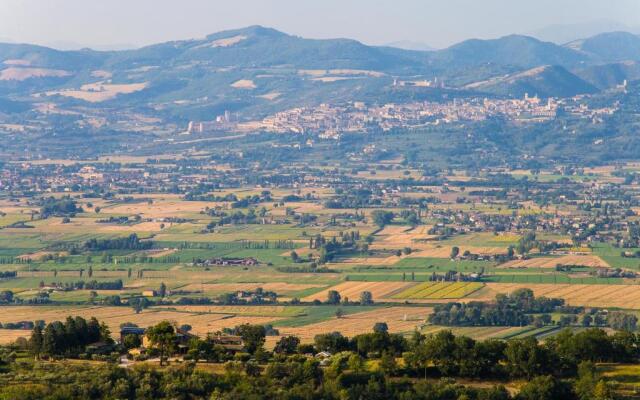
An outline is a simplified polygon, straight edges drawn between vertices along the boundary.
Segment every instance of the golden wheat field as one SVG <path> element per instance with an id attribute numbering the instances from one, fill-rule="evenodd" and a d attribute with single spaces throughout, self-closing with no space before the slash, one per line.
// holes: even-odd
<path id="1" fill-rule="evenodd" d="M 212 313 L 231 314 L 241 316 L 263 316 L 267 317 L 272 316 L 294 316 L 304 313 L 305 307 L 303 306 L 292 306 L 270 305 L 259 306 L 253 305 L 248 306 L 242 305 L 221 306 L 217 305 L 175 305 L 170 308 L 175 311 L 198 313 Z"/>
<path id="2" fill-rule="evenodd" d="M 389 297 L 393 294 L 410 286 L 412 283 L 402 282 L 359 282 L 347 281 L 349 282 L 344 282 L 304 298 L 303 301 L 309 301 L 318 300 L 323 301 L 327 299 L 328 291 L 333 290 L 337 291 L 344 300 L 345 296 L 354 301 L 358 300 L 363 291 L 370 291 L 374 300 Z"/>
<path id="3" fill-rule="evenodd" d="M 191 202 L 186 202 L 179 199 L 172 199 L 168 196 L 165 198 L 160 198 L 154 199 L 153 203 L 149 204 L 145 202 L 139 203 L 113 205 L 102 209 L 101 213 L 107 214 L 130 215 L 140 214 L 144 217 L 151 218 L 157 218 L 187 216 L 196 214 L 208 207 L 213 207 L 216 203 L 195 201 Z"/>
<path id="4" fill-rule="evenodd" d="M 582 306 L 605 307 L 614 307 L 634 309 L 640 308 L 640 285 L 622 285 L 586 284 L 519 284 L 487 283 L 484 288 L 468 296 L 466 300 L 490 300 L 494 299 L 496 294 L 501 293 L 507 294 L 512 292 L 517 289 L 526 288 L 532 289 L 536 297 L 541 296 L 545 296 L 551 298 L 564 298 L 569 305 Z"/>
<path id="5" fill-rule="evenodd" d="M 452 246 L 433 246 L 433 243 L 426 246 L 418 247 L 420 251 L 413 252 L 408 257 L 442 258 L 449 258 L 451 253 Z M 468 251 L 474 254 L 484 255 L 503 254 L 507 252 L 507 247 L 506 243 L 504 247 L 467 246 L 463 245 L 458 245 L 459 251 L 461 253 Z"/>
<path id="6" fill-rule="evenodd" d="M 273 291 L 279 294 L 281 293 L 294 292 L 307 289 L 322 287 L 326 285 L 316 284 L 297 284 L 281 282 L 271 282 L 261 283 L 207 283 L 203 284 L 193 283 L 183 287 L 180 289 L 191 291 L 201 290 L 205 292 L 228 293 L 238 291 L 253 291 L 258 288 L 261 288 L 266 291 Z"/>
<path id="7" fill-rule="evenodd" d="M 338 269 L 342 267 L 356 265 L 369 265 L 374 266 L 385 265 L 389 266 L 395 264 L 406 256 L 394 256 L 382 257 L 363 257 L 349 258 L 341 259 L 339 263 L 331 263 L 331 268 Z"/>
<path id="8" fill-rule="evenodd" d="M 525 260 L 514 260 L 500 265 L 499 268 L 554 268 L 558 265 L 577 265 L 598 268 L 606 268 L 611 267 L 607 263 L 598 256 L 586 255 L 565 255 L 567 256 L 555 257 L 547 257 L 533 258 Z"/>
<path id="9" fill-rule="evenodd" d="M 94 317 L 108 325 L 113 335 L 117 335 L 121 323 L 132 322 L 142 327 L 150 326 L 164 320 L 175 321 L 178 325 L 187 324 L 191 325 L 195 334 L 204 335 L 209 332 L 213 332 L 245 323 L 258 324 L 265 324 L 273 322 L 281 318 L 270 316 L 240 315 L 217 313 L 207 313 L 165 309 L 147 309 L 138 314 L 131 308 L 125 307 L 67 307 L 63 309 L 59 307 L 26 306 L 0 307 L 0 323 L 43 320 L 47 322 L 59 320 L 63 321 L 69 316 L 80 316 L 87 319 Z M 15 331 L 0 329 L 0 343 L 15 339 Z M 25 331 L 25 336 L 29 336 L 29 331 Z"/>
<path id="10" fill-rule="evenodd" d="M 21 337 L 27 339 L 30 337 L 31 332 L 28 330 L 18 330 L 2 329 L 0 332 L 0 345 L 4 345 L 9 344 L 13 342 L 17 339 Z"/>

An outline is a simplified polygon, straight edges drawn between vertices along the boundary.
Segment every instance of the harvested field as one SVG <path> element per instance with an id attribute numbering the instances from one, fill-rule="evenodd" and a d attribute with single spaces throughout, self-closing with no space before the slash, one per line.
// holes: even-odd
<path id="1" fill-rule="evenodd" d="M 256 306 L 226 306 L 204 305 L 180 305 L 176 306 L 171 306 L 170 308 L 177 311 L 197 313 L 212 313 L 231 314 L 239 316 L 282 317 L 290 317 L 302 314 L 305 310 L 305 306 L 280 306 L 276 305 Z"/>
<path id="2" fill-rule="evenodd" d="M 96 227 L 101 232 L 125 232 L 129 233 L 138 232 L 158 232 L 162 230 L 162 224 L 165 228 L 169 228 L 173 225 L 172 223 L 150 222 L 144 222 L 131 225 L 106 225 Z"/>
<path id="3" fill-rule="evenodd" d="M 254 89 L 257 87 L 254 81 L 246 79 L 241 79 L 231 84 L 231 87 L 242 89 Z"/>
<path id="4" fill-rule="evenodd" d="M 262 288 L 266 291 L 273 291 L 279 294 L 290 292 L 295 292 L 307 289 L 324 287 L 326 285 L 319 284 L 296 284 L 281 282 L 267 282 L 263 283 L 209 283 L 203 284 L 195 283 L 179 288 L 182 290 L 186 290 L 190 291 L 201 290 L 205 292 L 226 293 L 240 291 L 253 291 L 258 288 Z"/>
<path id="5" fill-rule="evenodd" d="M 525 260 L 513 260 L 499 266 L 499 268 L 554 268 L 558 265 L 575 265 L 598 268 L 608 268 L 611 266 L 598 256 L 586 255 L 566 255 L 568 256 L 556 257 L 547 257 L 533 258 Z"/>
<path id="6" fill-rule="evenodd" d="M 243 35 L 237 35 L 232 37 L 215 40 L 210 43 L 210 47 L 228 47 L 238 43 L 246 39 L 247 37 Z"/>
<path id="7" fill-rule="evenodd" d="M 551 298 L 562 298 L 566 300 L 567 304 L 577 306 L 610 307 L 615 307 L 631 309 L 640 309 L 640 285 L 615 285 L 593 284 L 515 284 L 487 283 L 485 287 L 467 297 L 467 300 L 493 300 L 496 294 L 501 293 L 508 294 L 519 288 L 527 288 L 532 289 L 536 297 L 541 296 L 545 296 Z"/>
<path id="8" fill-rule="evenodd" d="M 344 282 L 310 296 L 305 297 L 302 301 L 312 301 L 316 299 L 323 301 L 327 299 L 327 294 L 329 290 L 336 290 L 341 296 L 343 298 L 347 297 L 352 300 L 357 300 L 363 291 L 367 291 L 371 292 L 374 300 L 391 296 L 393 294 L 410 286 L 412 283 L 402 282 Z"/>
<path id="9" fill-rule="evenodd" d="M 87 319 L 95 316 L 100 322 L 104 321 L 109 327 L 114 337 L 119 331 L 119 325 L 125 322 L 134 322 L 143 328 L 157 323 L 163 320 L 175 321 L 179 324 L 190 324 L 193 328 L 193 333 L 200 335 L 245 323 L 260 324 L 270 323 L 279 319 L 278 317 L 268 316 L 248 316 L 218 313 L 204 313 L 181 311 L 147 309 L 138 314 L 131 308 L 127 307 L 63 307 L 16 306 L 0 308 L 0 323 L 23 321 L 43 320 L 49 322 L 57 320 L 64 321 L 67 316 L 80 316 Z M 5 338 L 5 330 L 0 329 L 0 342 L 6 342 L 15 332 L 6 329 L 7 336 Z"/>
<path id="10" fill-rule="evenodd" d="M 0 81 L 8 81 L 12 80 L 19 81 L 23 81 L 32 78 L 55 77 L 62 77 L 71 76 L 70 72 L 63 70 L 54 69 L 36 68 L 10 67 L 0 71 Z"/>
<path id="11" fill-rule="evenodd" d="M 341 264 L 342 265 L 358 265 L 385 266 L 390 266 L 395 264 L 399 262 L 404 257 L 392 256 L 386 257 L 360 257 L 340 259 L 342 260 L 331 267 L 339 268 Z"/>
<path id="12" fill-rule="evenodd" d="M 119 204 L 107 207 L 102 209 L 101 214 L 108 214 L 131 215 L 139 214 L 145 217 L 152 218 L 158 218 L 182 216 L 193 214 L 197 214 L 206 207 L 212 205 L 212 203 L 202 202 L 185 202 L 178 199 L 172 199 L 168 197 L 165 199 L 154 200 L 153 205 L 146 202 L 127 204 Z"/>
<path id="13" fill-rule="evenodd" d="M 114 84 L 107 84 L 100 82 L 82 85 L 83 86 L 78 90 L 74 90 L 70 89 L 57 91 L 47 92 L 47 95 L 58 95 L 75 98 L 89 102 L 95 103 L 113 99 L 120 94 L 128 94 L 140 91 L 147 87 L 148 83 Z"/>
<path id="14" fill-rule="evenodd" d="M 456 299 L 465 297 L 481 289 L 485 285 L 477 282 L 424 282 L 391 296 L 396 299 Z"/>
<path id="15" fill-rule="evenodd" d="M 422 248 L 418 251 L 411 253 L 410 257 L 439 258 L 449 258 L 451 254 L 451 250 L 453 246 L 445 246 L 433 247 L 433 245 L 429 245 L 429 247 Z M 466 251 L 469 251 L 474 254 L 485 255 L 502 254 L 506 254 L 508 246 L 502 247 L 490 247 L 472 246 L 458 245 L 458 247 L 461 255 Z"/>
<path id="16" fill-rule="evenodd" d="M 280 334 L 284 336 L 287 335 L 296 335 L 300 337 L 303 342 L 312 342 L 315 335 L 323 333 L 338 331 L 347 336 L 351 337 L 355 335 L 370 332 L 376 322 L 386 322 L 390 332 L 396 333 L 409 332 L 421 326 L 426 322 L 427 315 L 431 313 L 431 308 L 425 307 L 395 307 L 395 306 L 376 310 L 347 315 L 341 318 L 333 318 L 329 320 L 300 327 L 279 327 Z"/>
<path id="17" fill-rule="evenodd" d="M 317 81 L 325 83 L 335 82 L 344 80 L 353 79 L 356 77 L 340 76 L 322 76 L 324 77 L 320 77 L 312 78 L 313 81 Z"/>
<path id="18" fill-rule="evenodd" d="M 30 330 L 20 330 L 0 329 L 0 345 L 5 345 L 13 342 L 17 339 L 21 337 L 29 339 L 31 332 Z"/>
<path id="19" fill-rule="evenodd" d="M 257 96 L 257 97 L 269 100 L 274 100 L 281 96 L 282 93 L 280 92 L 270 92 L 265 94 Z"/>
<path id="20" fill-rule="evenodd" d="M 431 226 L 419 226 L 415 228 L 404 226 L 388 226 L 376 234 L 377 239 L 372 248 L 399 248 L 408 247 L 421 249 L 426 247 L 424 243 L 417 243 L 417 241 L 424 240 L 434 237 L 433 235 L 429 235 L 428 232 Z"/>

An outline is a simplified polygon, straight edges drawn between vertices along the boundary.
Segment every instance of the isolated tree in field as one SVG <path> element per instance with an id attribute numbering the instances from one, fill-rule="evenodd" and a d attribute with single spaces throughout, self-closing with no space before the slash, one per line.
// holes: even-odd
<path id="1" fill-rule="evenodd" d="M 335 313 L 336 318 L 340 319 L 341 318 L 344 316 L 344 311 L 340 308 L 338 308 Z"/>
<path id="2" fill-rule="evenodd" d="M 147 298 L 143 297 L 137 297 L 129 299 L 129 305 L 133 308 L 137 315 L 139 313 L 144 309 L 147 308 L 151 303 Z"/>
<path id="3" fill-rule="evenodd" d="M 160 354 L 160 365 L 162 366 L 166 356 L 173 353 L 175 347 L 176 335 L 174 326 L 168 321 L 163 321 L 147 329 L 146 335 L 152 347 L 158 350 Z"/>
<path id="4" fill-rule="evenodd" d="M 369 305 L 373 304 L 373 297 L 371 292 L 369 291 L 363 291 L 360 296 L 360 303 L 363 305 Z"/>
<path id="5" fill-rule="evenodd" d="M 459 254 L 460 250 L 459 251 L 459 247 L 455 246 L 453 246 L 451 250 L 450 257 L 451 259 L 455 259 Z"/>
<path id="6" fill-rule="evenodd" d="M 337 291 L 333 290 L 329 290 L 327 294 L 327 304 L 339 304 L 341 299 L 341 298 L 340 294 Z"/>
<path id="7" fill-rule="evenodd" d="M 299 256 L 296 251 L 291 251 L 290 256 L 291 256 L 291 260 L 295 263 L 298 263 L 300 260 Z"/>
<path id="8" fill-rule="evenodd" d="M 166 295 L 166 286 L 164 282 L 161 282 L 158 293 L 159 295 L 159 297 L 164 298 Z"/>
<path id="9" fill-rule="evenodd" d="M 378 227 L 382 228 L 388 224 L 392 221 L 394 217 L 394 213 L 389 211 L 379 210 L 374 210 L 371 215 L 373 221 Z"/>

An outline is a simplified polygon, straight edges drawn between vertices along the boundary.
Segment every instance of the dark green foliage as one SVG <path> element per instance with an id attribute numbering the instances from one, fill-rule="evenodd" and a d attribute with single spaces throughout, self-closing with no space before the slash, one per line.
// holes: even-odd
<path id="1" fill-rule="evenodd" d="M 435 324 L 453 326 L 522 326 L 531 324 L 534 319 L 530 314 L 535 313 L 549 313 L 564 305 L 564 299 L 551 299 L 544 297 L 535 298 L 531 289 L 517 289 L 508 296 L 501 294 L 497 295 L 495 303 L 480 302 L 458 303 L 448 303 L 436 306 L 433 313 L 429 315 L 429 321 Z"/>
<path id="2" fill-rule="evenodd" d="M 135 233 L 128 236 L 128 237 L 112 239 L 91 239 L 85 242 L 83 248 L 89 251 L 120 250 L 140 250 L 152 248 L 153 242 L 151 241 L 141 241 Z"/>
<path id="3" fill-rule="evenodd" d="M 47 218 L 50 216 L 67 216 L 72 215 L 79 212 L 83 212 L 81 208 L 77 206 L 75 201 L 68 196 L 58 199 L 51 197 L 44 199 L 41 208 L 40 213 L 43 218 Z"/>
<path id="4" fill-rule="evenodd" d="M 265 342 L 266 331 L 264 326 L 258 325 L 243 324 L 235 328 L 235 333 L 242 337 L 245 348 L 248 353 L 253 354 L 259 349 L 263 349 L 262 348 Z"/>
<path id="5" fill-rule="evenodd" d="M 48 323 L 43 331 L 40 325 L 35 326 L 32 333 L 30 341 L 30 349 L 35 356 L 45 355 L 50 357 L 55 356 L 71 356 L 83 353 L 88 345 L 98 342 L 109 344 L 113 343 L 108 329 L 104 323 L 100 324 L 97 319 L 91 318 L 88 322 L 81 317 L 68 317 L 65 322 L 56 321 Z"/>
<path id="6" fill-rule="evenodd" d="M 372 212 L 371 216 L 373 220 L 374 224 L 381 228 L 388 224 L 392 221 L 394 217 L 394 213 L 389 211 L 380 210 L 376 210 Z"/>

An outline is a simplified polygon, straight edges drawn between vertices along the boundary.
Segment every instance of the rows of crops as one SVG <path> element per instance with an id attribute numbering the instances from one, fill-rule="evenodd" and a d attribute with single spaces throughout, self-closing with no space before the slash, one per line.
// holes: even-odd
<path id="1" fill-rule="evenodd" d="M 452 299 L 464 297 L 480 289 L 484 286 L 482 283 L 474 282 L 425 282 L 412 287 L 401 292 L 393 296 L 393 298 L 408 299 Z"/>

